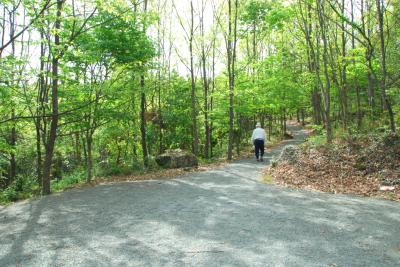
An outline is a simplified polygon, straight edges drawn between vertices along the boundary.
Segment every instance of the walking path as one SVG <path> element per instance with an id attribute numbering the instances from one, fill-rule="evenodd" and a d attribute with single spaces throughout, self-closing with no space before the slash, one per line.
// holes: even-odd
<path id="1" fill-rule="evenodd" d="M 400 266 L 400 203 L 367 198 L 303 191 L 298 191 L 260 183 L 260 172 L 272 156 L 277 156 L 285 144 L 303 142 L 305 133 L 294 127 L 296 138 L 272 149 L 266 155 L 267 160 L 262 164 L 253 160 L 242 160 L 211 171 L 194 173 L 173 180 L 158 180 L 110 184 L 73 190 L 32 201 L 22 202 L 0 209 L 0 266 Z"/>

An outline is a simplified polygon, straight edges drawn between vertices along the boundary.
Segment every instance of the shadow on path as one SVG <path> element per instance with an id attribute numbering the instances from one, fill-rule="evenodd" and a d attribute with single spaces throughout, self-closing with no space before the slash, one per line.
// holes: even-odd
<path id="1" fill-rule="evenodd" d="M 43 198 L 35 201 L 19 203 L 0 209 L 0 266 L 177 266 L 334 266 L 400 266 L 400 203 L 374 199 L 292 190 L 263 184 L 257 181 L 260 176 L 259 172 L 268 162 L 263 164 L 248 159 L 235 162 L 222 168 L 200 173 L 194 173 L 174 180 L 147 181 L 113 184 L 73 190 Z M 301 142 L 304 137 L 297 131 L 296 139 L 289 143 Z M 281 145 L 268 152 L 269 157 L 280 151 Z"/>

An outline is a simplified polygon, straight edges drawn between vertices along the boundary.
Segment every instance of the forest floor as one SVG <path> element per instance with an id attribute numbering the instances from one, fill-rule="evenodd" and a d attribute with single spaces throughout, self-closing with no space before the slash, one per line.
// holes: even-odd
<path id="1" fill-rule="evenodd" d="M 280 185 L 311 190 L 315 190 L 337 194 L 352 194 L 364 196 L 370 196 L 400 201 L 400 135 L 392 133 L 365 133 L 363 134 L 354 134 L 335 139 L 333 143 L 329 145 L 323 143 L 317 144 L 311 141 L 306 142 L 296 152 L 296 161 L 285 161 L 277 162 L 276 166 L 268 168 L 265 172 L 265 176 L 268 180 Z"/>
<path id="2" fill-rule="evenodd" d="M 251 159 L 244 159 L 202 172 L 193 172 L 174 179 L 123 182 L 76 189 L 30 201 L 19 202 L 0 209 L 0 266 L 397 266 L 400 261 L 400 206 L 398 202 L 338 194 L 331 194 L 293 189 L 262 183 L 262 172 L 272 158 L 276 158 L 286 144 L 300 144 L 306 136 L 305 132 L 291 125 L 296 137 L 267 151 L 265 162 L 261 163 Z"/>

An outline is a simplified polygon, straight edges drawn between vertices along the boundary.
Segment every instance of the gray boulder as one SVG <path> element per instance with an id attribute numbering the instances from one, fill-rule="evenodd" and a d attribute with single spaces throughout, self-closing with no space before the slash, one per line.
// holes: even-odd
<path id="1" fill-rule="evenodd" d="M 171 150 L 167 150 L 165 153 L 160 155 L 155 158 L 157 164 L 165 168 L 179 168 L 192 167 L 196 167 L 198 166 L 198 162 L 196 156 L 189 152 L 184 151 L 180 149 L 175 149 Z"/>
<path id="2" fill-rule="evenodd" d="M 295 164 L 298 162 L 299 154 L 299 148 L 296 146 L 292 145 L 288 145 L 284 147 L 279 157 L 279 161 L 285 161 L 289 163 L 290 164 Z"/>

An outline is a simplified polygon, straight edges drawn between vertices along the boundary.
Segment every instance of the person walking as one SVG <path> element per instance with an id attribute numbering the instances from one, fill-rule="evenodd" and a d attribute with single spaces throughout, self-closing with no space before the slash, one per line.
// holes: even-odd
<path id="1" fill-rule="evenodd" d="M 261 124 L 258 122 L 257 121 L 256 127 L 253 131 L 252 136 L 252 142 L 254 146 L 255 150 L 255 154 L 257 161 L 263 161 L 264 149 L 264 145 L 266 138 L 266 133 L 264 129 L 262 127 L 261 129 Z"/>

